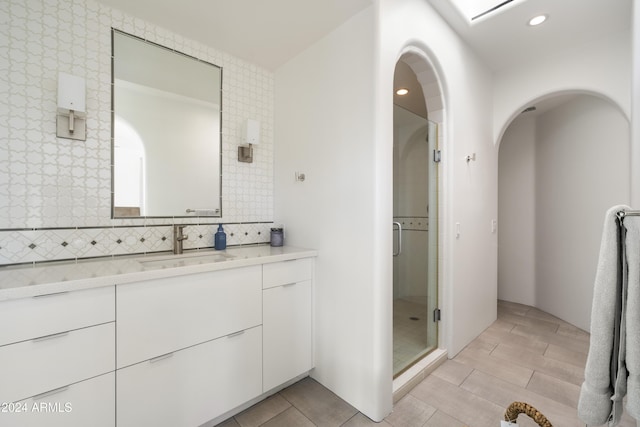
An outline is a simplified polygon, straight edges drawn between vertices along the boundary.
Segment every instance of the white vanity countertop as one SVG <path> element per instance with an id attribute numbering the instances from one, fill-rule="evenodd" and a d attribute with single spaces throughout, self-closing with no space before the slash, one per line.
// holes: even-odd
<path id="1" fill-rule="evenodd" d="M 146 280 L 220 270 L 316 256 L 318 251 L 309 249 L 290 247 L 272 247 L 268 245 L 255 245 L 257 246 L 233 247 L 223 251 L 208 250 L 188 251 L 181 255 L 163 254 L 155 254 L 98 259 L 74 262 L 53 262 L 32 266 L 0 267 L 0 301 L 112 285 L 117 285 Z"/>

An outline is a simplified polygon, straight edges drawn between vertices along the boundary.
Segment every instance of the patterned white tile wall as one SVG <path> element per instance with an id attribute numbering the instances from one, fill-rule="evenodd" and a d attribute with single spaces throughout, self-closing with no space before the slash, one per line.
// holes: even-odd
<path id="1" fill-rule="evenodd" d="M 257 229 L 268 228 L 273 216 L 273 73 L 258 66 L 90 0 L 2 0 L 0 4 L 0 63 L 0 215 L 0 264 L 167 250 L 167 242 L 158 239 L 172 223 L 188 223 L 201 230 L 201 243 L 209 240 L 218 222 L 231 223 L 238 230 L 228 243 L 238 244 L 268 241 Z M 111 219 L 111 31 L 112 27 L 161 44 L 223 67 L 222 186 L 223 217 L 212 221 L 200 218 Z M 78 141 L 55 138 L 55 125 L 57 78 L 60 71 L 86 78 L 87 93 L 87 141 Z M 261 144 L 254 147 L 254 164 L 238 163 L 236 159 L 242 124 L 248 117 L 261 121 Z"/>

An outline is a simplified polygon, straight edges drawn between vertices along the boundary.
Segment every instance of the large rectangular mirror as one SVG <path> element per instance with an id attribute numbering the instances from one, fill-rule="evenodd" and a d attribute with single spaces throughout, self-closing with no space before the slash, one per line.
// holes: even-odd
<path id="1" fill-rule="evenodd" d="M 221 216 L 221 68 L 214 65 L 114 29 L 112 33 L 113 46 L 112 67 L 113 137 L 112 141 L 113 217 Z"/>

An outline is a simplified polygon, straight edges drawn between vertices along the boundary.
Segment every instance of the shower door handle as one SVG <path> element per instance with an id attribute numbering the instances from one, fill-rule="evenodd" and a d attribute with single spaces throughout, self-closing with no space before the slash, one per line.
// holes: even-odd
<path id="1" fill-rule="evenodd" d="M 402 227 L 400 223 L 398 222 L 393 222 L 394 227 L 398 227 L 398 246 L 397 253 L 396 251 L 392 252 L 394 257 L 399 256 L 402 252 Z"/>

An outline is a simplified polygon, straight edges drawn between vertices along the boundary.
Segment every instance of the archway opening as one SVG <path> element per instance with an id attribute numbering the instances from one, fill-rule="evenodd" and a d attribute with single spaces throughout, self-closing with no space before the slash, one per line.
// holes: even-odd
<path id="1" fill-rule="evenodd" d="M 393 222 L 394 226 L 393 288 L 393 367 L 394 377 L 398 376 L 438 347 L 438 327 L 436 314 L 438 303 L 438 166 L 433 155 L 439 145 L 439 126 L 442 121 L 442 102 L 439 83 L 433 69 L 424 57 L 413 51 L 401 56 L 396 65 L 394 76 L 394 91 L 405 89 L 405 95 L 394 94 Z"/>
<path id="2" fill-rule="evenodd" d="M 509 125 L 500 141 L 499 154 L 499 177 L 498 298 L 539 308 L 585 330 L 589 330 L 593 283 L 597 262 L 604 214 L 610 206 L 623 203 L 628 204 L 630 199 L 629 122 L 618 107 L 609 101 L 591 94 L 577 93 L 561 93 L 522 107 L 522 111 Z"/>

